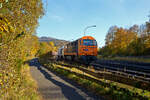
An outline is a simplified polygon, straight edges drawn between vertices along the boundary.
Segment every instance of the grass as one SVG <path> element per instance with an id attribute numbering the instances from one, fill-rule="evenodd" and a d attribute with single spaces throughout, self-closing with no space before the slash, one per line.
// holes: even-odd
<path id="1" fill-rule="evenodd" d="M 69 68 L 62 66 L 54 64 L 49 62 L 49 64 L 44 64 L 49 68 L 54 71 L 76 82 L 80 85 L 84 87 L 88 90 L 91 91 L 96 94 L 99 95 L 103 96 L 106 100 L 150 100 L 150 91 L 146 91 L 136 88 L 123 84 L 103 79 L 100 79 L 100 81 L 102 82 L 98 83 L 95 81 L 90 79 L 85 76 L 86 75 L 85 72 L 83 76 L 83 72 L 75 68 Z"/>
<path id="2" fill-rule="evenodd" d="M 0 97 L 0 100 L 41 100 L 41 98 L 37 91 L 37 85 L 36 83 L 32 78 L 30 74 L 30 67 L 26 64 L 22 67 L 21 72 L 21 74 L 18 79 L 19 83 L 18 81 L 19 85 L 15 87 L 12 87 L 15 89 L 8 89 L 10 90 L 5 92 L 7 92 L 4 96 L 3 95 L 1 99 Z M 8 93 L 10 94 L 7 94 Z"/>
<path id="3" fill-rule="evenodd" d="M 30 74 L 30 67 L 27 65 L 25 65 L 22 70 L 22 73 L 24 74 L 22 74 L 24 78 L 22 84 L 22 89 L 24 89 L 20 92 L 22 92 L 22 96 L 20 96 L 20 100 L 41 100 L 41 98 L 38 92 L 37 91 L 37 84 L 32 78 Z"/>

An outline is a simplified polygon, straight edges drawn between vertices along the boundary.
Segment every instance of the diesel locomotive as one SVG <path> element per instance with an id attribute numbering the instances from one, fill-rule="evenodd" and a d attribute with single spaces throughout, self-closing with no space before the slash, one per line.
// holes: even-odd
<path id="1" fill-rule="evenodd" d="M 69 44 L 62 46 L 64 47 L 59 48 L 58 53 L 58 59 L 69 59 L 73 60 L 80 61 L 87 63 L 92 62 L 90 61 L 96 60 L 97 52 L 97 43 L 95 39 L 91 36 L 85 36 L 83 37 L 78 39 L 72 42 L 68 43 Z"/>

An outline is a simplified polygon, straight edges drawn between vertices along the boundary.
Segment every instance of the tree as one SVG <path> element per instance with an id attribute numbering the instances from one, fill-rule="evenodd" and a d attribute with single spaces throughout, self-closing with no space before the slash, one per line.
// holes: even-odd
<path id="1" fill-rule="evenodd" d="M 35 33 L 35 30 L 38 25 L 38 19 L 41 18 L 44 13 L 43 11 L 43 7 L 42 0 L 30 0 L 30 3 L 29 0 L 9 0 L 9 2 L 4 2 L 2 8 L 0 8 L 0 85 L 1 92 L 0 90 L 0 98 L 3 97 L 8 97 L 4 99 L 11 99 L 20 98 L 15 95 L 12 94 L 18 93 L 20 91 L 22 84 L 22 79 L 23 79 L 21 71 L 23 63 L 27 60 L 27 54 L 31 51 L 29 50 L 34 51 L 28 44 L 27 41 L 31 39 L 33 33 Z"/>
<path id="2" fill-rule="evenodd" d="M 35 30 L 38 25 L 38 19 L 44 14 L 43 11 L 43 5 L 41 0 L 33 0 L 29 2 L 28 0 L 14 0 L 13 2 L 13 0 L 3 4 L 3 8 L 1 8 L 0 12 L 0 16 L 2 16 L 2 17 L 7 19 L 15 29 L 15 32 L 11 33 L 12 34 L 6 37 L 11 37 L 9 38 L 14 39 L 17 35 L 22 33 L 22 31 L 25 35 L 27 34 L 31 34 L 35 33 Z"/>
<path id="3" fill-rule="evenodd" d="M 103 51 L 108 52 L 104 54 L 109 55 L 126 55 L 128 54 L 127 49 L 129 48 L 127 48 L 132 41 L 136 40 L 138 36 L 137 33 L 139 29 L 137 25 L 135 25 L 130 28 L 129 29 L 119 28 L 115 26 L 111 27 L 110 28 L 106 36 L 106 37 L 105 41 L 106 39 L 105 47 L 104 47 L 100 50 Z"/>
<path id="4" fill-rule="evenodd" d="M 139 26 L 135 24 L 134 26 L 133 24 L 133 26 L 129 28 L 129 31 L 136 33 L 139 33 Z"/>
<path id="5" fill-rule="evenodd" d="M 118 27 L 117 26 L 114 26 L 110 27 L 106 36 L 105 42 L 106 40 L 105 45 L 110 45 L 112 42 L 114 38 L 114 33 L 117 31 Z"/>
<path id="6" fill-rule="evenodd" d="M 150 22 L 146 22 L 146 24 L 147 34 L 150 35 Z"/>

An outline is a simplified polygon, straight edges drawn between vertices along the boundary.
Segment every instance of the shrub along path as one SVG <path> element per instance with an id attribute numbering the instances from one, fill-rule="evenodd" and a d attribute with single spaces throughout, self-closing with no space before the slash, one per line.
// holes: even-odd
<path id="1" fill-rule="evenodd" d="M 58 75 L 54 73 L 41 66 L 37 59 L 34 59 L 30 61 L 30 63 L 31 69 L 30 67 L 32 77 L 37 81 L 38 89 L 39 92 L 42 96 L 44 100 L 103 100 L 99 98 L 94 95 L 89 93 L 85 90 L 78 86 L 74 83 L 73 82 L 66 79 L 62 77 L 56 76 Z"/>

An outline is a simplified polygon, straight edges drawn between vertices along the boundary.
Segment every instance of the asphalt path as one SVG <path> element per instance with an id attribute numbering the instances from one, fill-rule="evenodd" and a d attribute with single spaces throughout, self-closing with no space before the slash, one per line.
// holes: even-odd
<path id="1" fill-rule="evenodd" d="M 31 74 L 34 80 L 36 80 L 38 87 L 38 92 L 40 93 L 44 100 L 102 100 L 101 98 L 87 91 L 83 88 L 79 86 L 75 83 L 67 79 L 62 76 L 58 75 L 54 72 L 48 70 L 39 64 L 38 59 L 34 59 L 32 60 L 31 60 L 29 65 L 32 67 L 30 68 Z"/>

